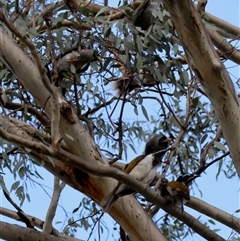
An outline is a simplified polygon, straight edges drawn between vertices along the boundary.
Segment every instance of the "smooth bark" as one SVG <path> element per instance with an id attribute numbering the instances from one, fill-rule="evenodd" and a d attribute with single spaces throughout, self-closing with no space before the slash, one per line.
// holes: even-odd
<path id="1" fill-rule="evenodd" d="M 215 50 L 212 42 L 198 13 L 191 0 L 176 1 L 172 0 L 165 0 L 163 1 L 170 13 L 171 17 L 184 49 L 190 66 L 196 75 L 214 108 L 216 116 L 222 128 L 223 134 L 227 142 L 235 168 L 239 176 L 240 176 L 240 116 L 240 110 L 239 101 L 232 82 L 225 67 L 221 61 Z"/>

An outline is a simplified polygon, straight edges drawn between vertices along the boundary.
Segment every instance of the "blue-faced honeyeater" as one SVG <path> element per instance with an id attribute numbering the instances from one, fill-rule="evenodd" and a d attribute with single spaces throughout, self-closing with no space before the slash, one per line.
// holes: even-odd
<path id="1" fill-rule="evenodd" d="M 179 176 L 176 181 L 172 181 L 168 182 L 162 187 L 162 191 L 161 195 L 173 204 L 177 205 L 175 206 L 180 206 L 183 212 L 183 206 L 189 199 L 190 201 L 190 196 L 189 189 L 188 185 L 197 177 L 199 177 L 199 175 L 197 174 L 184 174 L 180 176 Z"/>
<path id="2" fill-rule="evenodd" d="M 152 153 L 148 153 L 144 155 L 141 155 L 133 159 L 130 163 L 126 165 L 123 171 L 127 174 L 128 174 L 135 178 L 139 181 L 147 185 L 150 185 L 154 179 L 156 173 L 156 169 L 161 165 L 161 158 L 166 151 L 162 151 L 166 149 L 167 149 L 168 145 L 171 140 L 171 138 L 167 138 L 166 136 L 162 135 L 160 139 L 158 141 L 159 147 L 158 152 Z M 108 212 L 111 208 L 113 204 L 117 201 L 118 198 L 123 196 L 135 193 L 135 191 L 125 184 L 120 182 L 118 182 L 117 186 L 102 200 L 101 205 L 104 212 Z"/>

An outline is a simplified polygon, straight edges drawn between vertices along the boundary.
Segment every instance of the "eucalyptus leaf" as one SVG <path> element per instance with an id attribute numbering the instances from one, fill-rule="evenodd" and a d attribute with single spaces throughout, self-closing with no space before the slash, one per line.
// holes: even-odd
<path id="1" fill-rule="evenodd" d="M 144 106 L 142 105 L 141 104 L 142 112 L 145 118 L 149 121 L 148 113 L 147 112 Z"/>
<path id="2" fill-rule="evenodd" d="M 214 141 L 214 146 L 220 150 L 226 151 L 226 146 L 225 148 L 224 144 L 220 143 L 221 142 Z"/>

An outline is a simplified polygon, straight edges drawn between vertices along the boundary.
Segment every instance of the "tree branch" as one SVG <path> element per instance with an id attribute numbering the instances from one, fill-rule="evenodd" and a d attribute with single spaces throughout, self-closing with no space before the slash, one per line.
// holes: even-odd
<path id="1" fill-rule="evenodd" d="M 17 221 L 23 222 L 21 218 L 19 217 L 17 213 L 11 210 L 6 208 L 0 207 L 0 214 L 9 218 L 13 219 Z M 29 215 L 28 214 L 24 213 L 26 217 L 30 220 L 33 225 L 38 228 L 41 229 L 43 228 L 44 221 L 41 220 L 36 217 Z M 57 229 L 52 229 L 51 234 L 55 236 L 58 236 L 65 237 L 65 235 L 63 235 L 56 230 Z"/>
<path id="2" fill-rule="evenodd" d="M 117 169 L 111 167 L 99 165 L 94 165 L 72 154 L 62 150 L 56 151 L 51 148 L 38 143 L 32 141 L 24 140 L 15 135 L 11 134 L 4 130 L 5 129 L 0 128 L 0 135 L 5 139 L 9 141 L 18 145 L 23 145 L 28 148 L 42 153 L 66 162 L 85 172 L 95 175 L 115 178 L 120 181 L 126 184 L 144 196 L 146 199 L 159 206 L 172 215 L 173 215 L 185 223 L 195 231 L 208 240 L 224 241 L 221 237 L 209 229 L 204 225 L 190 215 L 186 213 L 182 213 L 182 210 L 173 205 L 167 204 L 166 201 L 162 197 L 158 196 L 146 186 L 137 180 L 126 174 L 122 172 Z M 137 201 L 132 198 L 125 197 L 120 200 L 128 200 L 129 202 L 128 208 L 130 208 L 129 212 L 134 207 L 135 212 Z M 165 240 L 163 236 L 158 239 L 161 240 Z M 125 205 L 124 210 L 126 211 L 127 207 Z M 111 212 L 114 211 L 112 207 Z M 95 200 L 99 202 L 101 200 Z"/>
<path id="3" fill-rule="evenodd" d="M 56 211 L 59 199 L 61 192 L 62 191 L 66 184 L 63 182 L 60 183 L 60 180 L 56 177 L 54 177 L 54 186 L 53 193 L 49 207 L 47 213 L 43 227 L 43 233 L 48 233 L 50 234 L 53 228 L 52 223 L 55 216 Z"/>
<path id="4" fill-rule="evenodd" d="M 208 29 L 208 33 L 210 36 L 215 46 L 221 51 L 224 56 L 239 65 L 240 65 L 240 51 L 233 46 L 226 40 L 215 31 L 211 29 Z M 240 33 L 239 34 L 240 36 Z"/>
<path id="5" fill-rule="evenodd" d="M 190 202 L 189 200 L 185 205 L 197 211 L 214 219 L 239 233 L 240 233 L 240 219 L 235 217 L 232 215 L 222 210 L 203 201 L 197 198 L 191 196 Z"/>
<path id="6" fill-rule="evenodd" d="M 18 146 L 37 162 L 41 164 L 45 161 L 44 166 L 47 170 L 63 180 L 69 185 L 88 196 L 98 203 L 100 203 L 103 198 L 115 184 L 115 182 L 109 181 L 104 173 L 101 177 L 94 174 L 90 175 L 77 164 L 79 160 L 77 156 L 65 151 L 64 156 L 61 149 L 61 153 L 49 146 L 38 143 L 38 141 L 29 136 L 17 126 L 13 125 L 7 118 L 0 116 L 0 125 L 4 125 L 3 129 L 0 128 L 3 132 L 0 131 L 0 137 L 4 133 L 10 138 L 9 141 L 17 138 L 18 142 L 14 142 Z M 121 199 L 121 202 L 118 202 L 112 210 L 111 214 L 114 219 L 119 222 L 128 234 L 134 239 L 141 241 L 145 241 L 147 237 L 150 237 L 152 241 L 166 241 L 152 220 L 142 208 L 135 198 L 130 196 L 125 199 Z M 91 156 L 93 152 L 90 152 L 89 158 L 81 158 L 83 166 L 84 164 L 96 167 L 95 171 L 99 171 L 98 168 L 107 167 L 97 164 L 98 162 L 93 162 L 91 158 L 99 158 L 96 156 Z M 132 227 L 132 222 L 138 222 L 139 218 L 137 217 L 142 217 L 140 222 L 136 228 Z M 135 204 L 129 206 L 126 201 L 129 200 Z M 132 207 L 134 207 L 135 216 L 132 216 L 131 212 L 133 211 Z M 143 228 L 147 225 L 149 225 L 148 231 Z M 123 202 L 125 202 L 125 208 L 122 208 Z M 72 155 L 69 160 L 68 154 Z M 46 152 L 48 157 L 44 156 Z M 74 156 L 74 162 L 71 161 Z M 8 127 L 6 132 L 6 126 Z M 55 166 L 52 165 L 53 162 Z"/>
<path id="7" fill-rule="evenodd" d="M 227 142 L 233 161 L 234 165 L 239 176 L 240 176 L 240 127 L 239 123 L 240 117 L 240 109 L 239 102 L 232 81 L 229 76 L 225 67 L 218 56 L 214 48 L 211 40 L 198 13 L 197 12 L 195 7 L 191 0 L 176 1 L 170 0 L 163 0 L 169 11 L 173 22 L 185 51 L 189 63 L 203 87 L 210 101 L 213 106 L 218 120 L 222 128 L 224 136 Z"/>
<path id="8" fill-rule="evenodd" d="M 25 228 L 15 224 L 10 224 L 5 222 L 1 222 L 0 220 L 0 230 L 1 230 L 0 234 L 0 238 L 4 239 L 2 240 L 20 241 L 18 240 L 30 241 L 34 240 L 43 241 L 47 241 L 45 240 L 52 241 L 68 241 L 66 240 L 75 241 L 83 241 L 85 240 L 70 238 L 72 237 L 56 237 L 52 235 L 48 234 L 44 234 L 41 232 L 31 229 Z"/>
<path id="9" fill-rule="evenodd" d="M 239 36 L 240 30 L 240 28 L 233 25 L 211 14 L 206 12 L 207 17 L 207 21 L 210 23 L 212 23 L 218 27 L 218 28 L 223 30 L 232 35 L 235 37 Z"/>

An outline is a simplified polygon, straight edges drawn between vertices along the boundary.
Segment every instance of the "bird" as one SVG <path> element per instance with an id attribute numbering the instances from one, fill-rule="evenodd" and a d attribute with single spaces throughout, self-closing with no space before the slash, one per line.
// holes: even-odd
<path id="1" fill-rule="evenodd" d="M 162 139 L 161 145 L 160 145 L 162 149 L 159 149 L 158 152 L 142 155 L 138 156 L 132 160 L 129 164 L 126 165 L 124 169 L 124 173 L 128 174 L 135 178 L 139 181 L 147 185 L 150 185 L 154 179 L 157 168 L 160 167 L 161 163 L 160 153 L 165 152 L 163 153 L 167 152 L 165 150 L 168 146 L 168 145 L 171 140 L 171 138 L 166 138 L 166 137 Z M 118 198 L 123 196 L 128 195 L 135 193 L 135 191 L 125 184 L 120 182 L 118 182 L 118 183 L 114 189 L 105 197 L 103 199 L 101 202 L 101 206 L 104 212 L 109 212 L 114 203 L 116 202 Z"/>
<path id="2" fill-rule="evenodd" d="M 112 82 L 112 89 L 117 92 L 117 96 L 119 97 L 123 97 L 123 96 L 128 94 L 135 89 L 138 89 L 142 87 L 153 87 L 157 86 L 160 82 L 160 79 L 159 79 L 151 73 L 150 69 L 154 67 L 154 72 L 159 72 L 159 77 L 163 72 L 163 66 L 165 66 L 164 62 L 163 62 L 158 58 L 156 59 L 159 61 L 154 61 L 153 63 L 143 66 L 143 68 L 136 72 L 135 67 L 131 67 L 129 71 L 130 75 L 128 74 L 124 75 L 116 80 Z"/>
<path id="3" fill-rule="evenodd" d="M 88 68 L 91 62 L 98 61 L 102 62 L 102 60 L 95 50 L 87 49 L 81 49 L 77 51 L 73 51 L 66 54 L 59 59 L 56 64 L 57 70 L 58 73 L 61 74 L 65 72 L 66 73 L 70 73 L 71 65 L 75 66 L 76 74 L 79 74 L 86 71 Z"/>
<path id="4" fill-rule="evenodd" d="M 75 69 L 75 73 L 78 74 L 82 73 L 86 71 L 90 65 L 91 62 L 98 61 L 102 62 L 102 60 L 96 51 L 91 49 L 80 49 L 77 47 L 75 47 L 68 50 L 63 54 L 59 55 L 56 59 L 56 64 L 57 76 L 55 85 L 58 86 L 60 81 L 63 77 L 68 79 L 73 77 L 73 75 L 71 72 L 71 66 L 73 65 Z M 49 63 L 45 65 L 45 67 L 47 71 L 48 78 L 51 80 L 53 74 L 52 73 L 49 68 L 49 66 L 51 63 L 50 61 Z"/>
<path id="5" fill-rule="evenodd" d="M 143 0 L 141 3 L 134 12 L 132 16 L 132 21 L 135 26 L 140 28 L 145 31 L 149 29 L 149 27 L 154 25 L 156 22 L 157 18 L 155 17 L 154 16 L 153 12 L 157 11 L 160 7 L 161 1 L 155 0 Z"/>
<path id="6" fill-rule="evenodd" d="M 117 96 L 120 97 L 131 92 L 132 91 L 137 88 L 141 88 L 141 86 L 146 87 L 152 87 L 157 86 L 158 83 L 154 77 L 148 72 L 141 70 L 140 73 L 137 74 L 132 77 L 132 79 L 127 76 L 121 78 L 113 82 L 112 89 L 115 91 L 117 91 Z"/>
<path id="7" fill-rule="evenodd" d="M 175 205 L 181 207 L 182 211 L 184 210 L 183 207 L 184 204 L 189 200 L 190 200 L 190 196 L 189 189 L 188 185 L 196 178 L 200 176 L 201 175 L 195 174 L 190 174 L 186 173 L 179 176 L 176 181 L 172 181 L 168 182 L 162 187 L 162 191 L 161 196 L 165 198 L 170 202 Z"/>
<path id="8" fill-rule="evenodd" d="M 133 14 L 133 23 L 134 25 L 142 28 L 142 30 L 148 30 L 149 26 L 151 26 L 153 19 L 152 11 L 155 10 L 156 7 L 155 6 L 156 4 L 152 6 L 151 1 L 149 0 L 145 0 L 141 2 L 141 3 L 138 7 Z"/>

